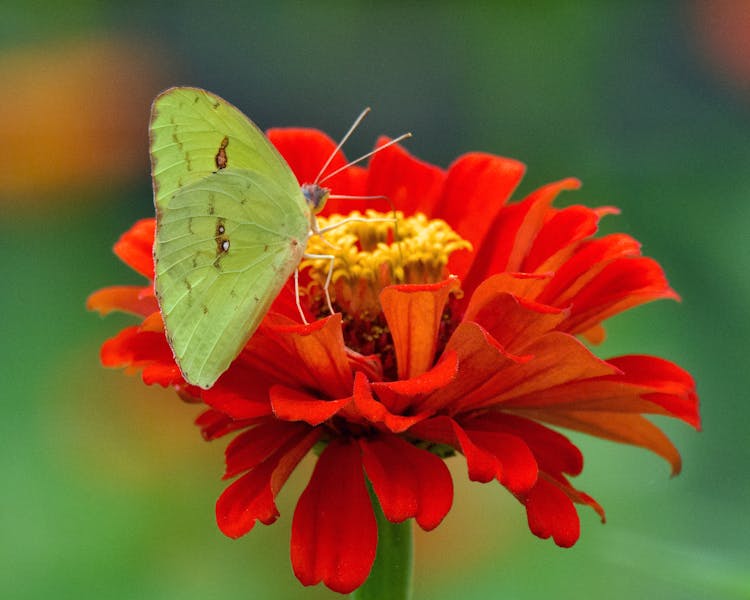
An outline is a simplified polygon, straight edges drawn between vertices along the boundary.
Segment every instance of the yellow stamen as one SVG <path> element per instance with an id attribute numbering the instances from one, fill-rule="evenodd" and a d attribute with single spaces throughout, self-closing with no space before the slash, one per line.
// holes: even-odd
<path id="1" fill-rule="evenodd" d="M 363 215 L 357 211 L 345 216 L 318 217 L 320 229 L 347 219 L 360 218 L 364 221 L 351 221 L 324 233 L 325 240 L 316 235 L 308 241 L 307 252 L 311 254 L 335 255 L 330 291 L 333 300 L 343 312 L 363 318 L 375 318 L 380 312 L 377 296 L 385 286 L 404 283 L 415 284 L 434 283 L 444 280 L 448 275 L 448 261 L 450 254 L 458 250 L 471 250 L 471 244 L 463 239 L 442 220 L 427 218 L 423 213 L 405 218 L 401 212 L 391 213 L 382 213 L 369 210 Z M 308 292 L 316 299 L 320 296 L 328 274 L 329 261 L 325 259 L 307 259 L 301 263 L 300 269 L 308 268 L 312 282 Z"/>

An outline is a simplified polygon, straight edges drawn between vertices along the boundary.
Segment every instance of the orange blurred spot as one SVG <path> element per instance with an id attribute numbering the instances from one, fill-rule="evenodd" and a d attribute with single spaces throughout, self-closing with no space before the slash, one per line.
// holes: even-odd
<path id="1" fill-rule="evenodd" d="M 153 61 L 159 54 L 132 40 L 93 39 L 6 50 L 0 57 L 0 166 L 0 202 L 19 207 L 61 197 L 71 198 L 70 193 L 119 184 L 148 172 L 147 125 L 150 103 L 155 94 L 165 85 L 163 61 Z"/>
<path id="2" fill-rule="evenodd" d="M 747 0 L 696 0 L 693 10 L 693 21 L 698 40 L 716 71 L 722 76 L 745 89 L 750 89 L 750 5 Z"/>

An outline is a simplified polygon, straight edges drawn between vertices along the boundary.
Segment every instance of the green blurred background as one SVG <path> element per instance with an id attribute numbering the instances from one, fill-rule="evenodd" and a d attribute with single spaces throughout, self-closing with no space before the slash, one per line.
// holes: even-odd
<path id="1" fill-rule="evenodd" d="M 0 294 L 0 360 L 2 376 L 0 558 L 0 595 L 4 598 L 196 598 L 337 598 L 325 588 L 303 589 L 293 577 L 287 553 L 292 509 L 313 463 L 306 461 L 280 498 L 282 519 L 235 542 L 224 537 L 214 523 L 213 504 L 221 489 L 223 442 L 204 443 L 192 423 L 198 411 L 165 392 L 98 365 L 98 345 L 131 320 L 118 315 L 102 320 L 84 310 L 86 294 L 105 285 L 140 282 L 110 251 L 113 242 L 134 220 L 152 214 L 146 129 L 150 98 L 175 83 L 202 86 L 231 100 L 263 127 L 305 124 L 339 136 L 365 104 L 376 110 L 346 148 L 350 157 L 369 149 L 377 135 L 414 131 L 408 146 L 416 155 L 444 167 L 465 151 L 481 150 L 519 158 L 530 167 L 520 193 L 561 177 L 578 176 L 585 186 L 563 201 L 620 206 L 624 214 L 606 220 L 606 229 L 630 232 L 644 243 L 644 253 L 659 259 L 684 302 L 658 302 L 610 320 L 601 356 L 647 352 L 674 360 L 694 373 L 701 397 L 704 431 L 699 434 L 678 423 L 662 422 L 683 453 L 684 472 L 670 481 L 668 465 L 645 451 L 575 436 L 586 456 L 586 469 L 576 483 L 603 503 L 610 521 L 602 527 L 591 510 L 582 510 L 582 538 L 574 549 L 562 550 L 529 534 L 521 507 L 499 486 L 467 483 L 462 459 L 451 461 L 457 485 L 454 507 L 441 528 L 417 538 L 417 599 L 750 598 L 750 497 L 747 393 L 750 276 L 750 8 L 745 0 L 643 2 L 487 3 L 465 11 L 456 3 L 248 3 L 239 8 L 205 1 L 108 3 L 4 2 L 0 8 L 0 244 L 4 294 Z"/>

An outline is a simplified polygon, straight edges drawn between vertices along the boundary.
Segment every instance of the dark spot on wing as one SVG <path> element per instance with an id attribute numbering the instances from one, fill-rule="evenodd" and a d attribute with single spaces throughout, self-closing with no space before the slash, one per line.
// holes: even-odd
<path id="1" fill-rule="evenodd" d="M 229 253 L 231 244 L 228 236 L 226 233 L 226 228 L 223 220 L 218 218 L 216 225 L 215 233 L 216 251 L 216 258 L 213 264 L 216 268 L 219 268 L 219 262 L 222 256 Z"/>
<path id="2" fill-rule="evenodd" d="M 202 311 L 204 315 L 207 314 L 208 314 L 208 309 L 207 305 L 203 304 L 202 306 L 201 304 Z"/>
<path id="3" fill-rule="evenodd" d="M 214 215 L 215 213 L 215 195 L 212 191 L 209 194 L 208 215 Z"/>
<path id="4" fill-rule="evenodd" d="M 229 143 L 229 139 L 225 135 L 220 144 L 219 148 L 215 157 L 215 163 L 218 171 L 219 170 L 226 168 L 228 164 L 228 159 L 226 149 Z"/>

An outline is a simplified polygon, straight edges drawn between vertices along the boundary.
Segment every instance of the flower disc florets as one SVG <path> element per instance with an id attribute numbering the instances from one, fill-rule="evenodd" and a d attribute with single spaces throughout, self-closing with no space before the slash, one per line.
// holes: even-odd
<path id="1" fill-rule="evenodd" d="M 300 270 L 306 269 L 311 281 L 307 289 L 313 313 L 321 317 L 327 313 L 324 291 L 330 271 L 329 293 L 335 310 L 342 313 L 342 326 L 347 347 L 363 355 L 377 355 L 380 359 L 384 379 L 396 379 L 396 361 L 391 335 L 380 304 L 379 295 L 386 287 L 398 284 L 434 284 L 449 278 L 448 261 L 452 253 L 461 250 L 471 250 L 471 244 L 456 233 L 443 219 L 428 219 L 422 212 L 405 218 L 400 210 L 389 213 L 367 210 L 364 214 L 355 211 L 347 215 L 334 214 L 329 217 L 318 217 L 319 228 L 331 228 L 323 235 L 312 237 L 308 243 L 307 253 L 317 255 L 330 255 L 334 259 L 322 258 L 307 259 L 301 263 Z M 452 329 L 450 300 L 444 308 L 440 338 L 443 343 Z M 453 297 L 460 295 L 460 289 L 453 290 Z"/>
<path id="2" fill-rule="evenodd" d="M 337 214 L 318 218 L 320 228 L 335 226 L 321 236 L 313 236 L 308 243 L 308 254 L 334 256 L 332 267 L 328 259 L 309 259 L 301 262 L 300 269 L 308 268 L 312 282 L 309 291 L 318 306 L 321 315 L 326 313 L 322 291 L 331 268 L 332 274 L 329 292 L 334 305 L 345 314 L 365 320 L 375 320 L 382 312 L 378 298 L 382 289 L 395 284 L 417 284 L 436 283 L 448 277 L 448 259 L 453 252 L 460 250 L 471 250 L 471 244 L 462 238 L 442 219 L 429 219 L 421 212 L 405 218 L 402 212 L 384 213 L 368 209 L 364 214 L 355 211 L 346 216 Z"/>

